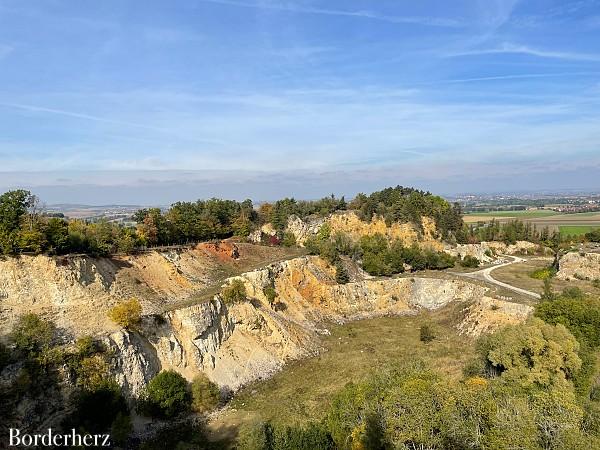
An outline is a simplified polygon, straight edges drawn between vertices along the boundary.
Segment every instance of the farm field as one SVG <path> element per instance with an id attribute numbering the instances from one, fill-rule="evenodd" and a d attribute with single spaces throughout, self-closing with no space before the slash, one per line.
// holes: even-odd
<path id="1" fill-rule="evenodd" d="M 501 211 L 481 213 L 467 214 L 463 217 L 466 224 L 470 224 L 495 220 L 501 222 L 505 222 L 516 219 L 533 224 L 539 229 L 546 227 L 551 231 L 558 231 L 565 235 L 577 235 L 584 234 L 595 228 L 600 228 L 600 213 L 594 212 L 571 214 L 558 213 L 554 211 L 544 210 L 532 210 L 530 211 Z"/>
<path id="2" fill-rule="evenodd" d="M 595 225 L 559 225 L 559 229 L 561 236 L 580 236 L 592 231 L 600 228 L 600 223 Z"/>
<path id="3" fill-rule="evenodd" d="M 555 215 L 560 214 L 555 211 L 547 210 L 519 210 L 515 211 L 497 211 L 483 212 L 469 213 L 464 216 L 467 217 L 485 217 L 508 218 L 506 217 L 515 218 L 533 218 L 551 216 Z"/>

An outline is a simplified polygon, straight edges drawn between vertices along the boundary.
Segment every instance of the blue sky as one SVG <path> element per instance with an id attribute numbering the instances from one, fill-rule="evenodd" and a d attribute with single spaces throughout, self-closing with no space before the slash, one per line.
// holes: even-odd
<path id="1" fill-rule="evenodd" d="M 266 199 L 289 195 L 308 199 L 329 192 L 348 195 L 394 184 L 414 185 L 442 193 L 552 189 L 600 189 L 600 1 L 476 0 L 467 1 L 335 0 L 58 1 L 0 1 L 0 188 L 29 187 L 51 202 L 122 203 L 160 203 L 211 196 Z"/>

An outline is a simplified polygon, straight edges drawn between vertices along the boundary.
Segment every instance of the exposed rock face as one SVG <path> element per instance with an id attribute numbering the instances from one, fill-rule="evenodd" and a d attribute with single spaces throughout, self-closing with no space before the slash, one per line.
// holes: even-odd
<path id="1" fill-rule="evenodd" d="M 329 224 L 332 233 L 344 233 L 356 241 L 363 236 L 371 236 L 375 234 L 381 234 L 392 240 L 400 240 L 407 246 L 417 243 L 425 247 L 441 250 L 443 246 L 437 238 L 437 233 L 435 223 L 432 218 L 422 217 L 422 231 L 418 230 L 412 223 L 392 223 L 389 227 L 382 217 L 374 217 L 370 222 L 361 220 L 354 211 L 334 213 L 326 218 L 313 218 L 301 219 L 295 216 L 289 217 L 286 230 L 295 236 L 297 242 L 301 245 L 311 236 L 315 235 L 324 223 Z"/>
<path id="2" fill-rule="evenodd" d="M 288 218 L 286 230 L 294 235 L 298 245 L 303 245 L 308 238 L 317 234 L 321 227 L 326 221 L 324 218 L 310 218 L 303 220 L 296 216 L 292 216 Z"/>
<path id="3" fill-rule="evenodd" d="M 137 334 L 124 331 L 118 331 L 103 339 L 103 343 L 107 349 L 114 353 L 113 363 L 111 369 L 116 381 L 131 395 L 137 396 L 150 379 L 160 371 L 160 365 L 152 350 L 144 339 Z"/>
<path id="4" fill-rule="evenodd" d="M 145 384 L 160 370 L 172 368 L 190 379 L 200 372 L 204 372 L 225 390 L 236 390 L 246 383 L 269 376 L 289 361 L 319 352 L 319 337 L 324 321 L 344 321 L 393 314 L 412 314 L 422 308 L 435 309 L 454 301 L 472 302 L 484 296 L 487 289 L 467 281 L 415 277 L 375 279 L 355 271 L 352 282 L 342 285 L 335 283 L 335 269 L 317 257 L 303 257 L 275 263 L 237 277 L 244 282 L 249 300 L 238 304 L 224 305 L 218 295 L 213 299 L 158 315 L 154 309 L 156 304 L 168 304 L 176 299 L 189 297 L 206 285 L 208 274 L 216 263 L 205 254 L 208 249 L 197 248 L 184 251 L 156 252 L 114 259 L 77 257 L 73 258 L 25 257 L 0 261 L 0 292 L 9 296 L 0 300 L 2 325 L 8 328 L 18 315 L 30 311 L 46 316 L 71 332 L 73 337 L 84 334 L 100 335 L 106 345 L 114 354 L 112 369 L 117 380 L 130 395 L 137 395 Z M 134 295 L 142 300 L 145 316 L 139 332 L 131 333 L 119 329 L 107 319 L 106 311 L 117 301 Z M 264 288 L 274 286 L 277 296 L 272 306 Z"/>
<path id="5" fill-rule="evenodd" d="M 558 279 L 567 280 L 575 278 L 593 280 L 600 279 L 600 254 L 596 253 L 582 253 L 573 252 L 565 254 L 560 260 L 559 265 L 559 271 L 556 275 Z"/>
<path id="6" fill-rule="evenodd" d="M 83 256 L 56 257 L 40 256 L 25 256 L 0 259 L 0 326 L 9 329 L 20 314 L 32 312 L 54 320 L 59 327 L 74 335 L 110 333 L 119 330 L 107 317 L 108 310 L 121 300 L 136 297 L 142 302 L 144 314 L 161 312 L 171 304 L 186 300 L 213 283 L 223 270 L 237 270 L 238 264 L 247 264 L 249 260 L 274 259 L 281 253 L 277 248 L 239 244 L 220 243 L 217 248 L 215 244 L 200 245 L 195 248 L 146 253 L 108 258 Z"/>
<path id="7" fill-rule="evenodd" d="M 475 337 L 485 333 L 489 333 L 497 330 L 505 326 L 521 323 L 526 320 L 533 311 L 531 306 L 486 297 L 482 297 L 476 301 L 466 309 L 465 319 L 457 326 L 461 333 L 467 334 Z"/>
<path id="8" fill-rule="evenodd" d="M 472 256 L 477 258 L 481 262 L 490 262 L 496 259 L 496 255 L 508 255 L 527 254 L 531 255 L 541 253 L 545 254 L 549 252 L 549 249 L 527 241 L 517 241 L 515 244 L 507 245 L 501 242 L 482 242 L 478 244 L 459 244 L 455 246 L 451 246 L 447 245 L 443 250 L 453 256 L 458 256 L 462 258 L 466 256 Z"/>

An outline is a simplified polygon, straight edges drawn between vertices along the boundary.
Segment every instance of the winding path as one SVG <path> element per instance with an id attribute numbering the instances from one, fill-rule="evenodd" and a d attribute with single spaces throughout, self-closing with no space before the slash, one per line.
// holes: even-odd
<path id="1" fill-rule="evenodd" d="M 506 262 L 482 269 L 474 272 L 457 274 L 461 276 L 491 283 L 515 292 L 539 299 L 541 298 L 540 294 L 530 291 L 496 280 L 491 276 L 491 272 L 498 268 L 517 263 L 520 263 L 526 261 L 525 259 L 513 256 L 500 255 L 504 258 L 513 259 Z"/>

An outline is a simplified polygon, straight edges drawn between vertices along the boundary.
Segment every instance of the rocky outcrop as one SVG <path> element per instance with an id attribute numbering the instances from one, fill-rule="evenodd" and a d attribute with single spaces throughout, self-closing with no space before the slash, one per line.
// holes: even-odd
<path id="1" fill-rule="evenodd" d="M 488 333 L 493 332 L 505 326 L 521 323 L 526 320 L 533 311 L 531 306 L 486 297 L 482 297 L 466 308 L 464 319 L 459 324 L 457 327 L 461 333 L 476 337 L 484 333 Z"/>
<path id="2" fill-rule="evenodd" d="M 593 280 L 600 279 L 600 254 L 596 253 L 586 253 L 572 252 L 564 255 L 559 262 L 559 270 L 557 274 L 557 278 L 562 280 L 581 279 Z"/>
<path id="3" fill-rule="evenodd" d="M 109 354 L 113 355 L 110 369 L 116 380 L 123 388 L 126 392 L 133 396 L 137 396 L 144 387 L 150 380 L 154 376 L 160 371 L 161 366 L 153 348 L 149 346 L 147 341 L 137 333 L 132 333 L 122 330 L 103 338 L 102 341 Z"/>
<path id="4" fill-rule="evenodd" d="M 476 244 L 458 244 L 454 246 L 446 245 L 444 251 L 455 257 L 459 257 L 472 256 L 477 258 L 481 262 L 488 263 L 494 261 L 498 255 L 524 255 L 549 254 L 550 250 L 537 244 L 526 241 L 518 241 L 514 244 L 507 245 L 501 242 L 483 242 Z"/>
<path id="5" fill-rule="evenodd" d="M 326 221 L 326 219 L 317 217 L 318 218 L 308 218 L 304 220 L 296 216 L 292 216 L 288 218 L 286 231 L 292 233 L 294 236 L 298 245 L 304 245 L 305 241 L 310 237 L 316 235 L 322 226 Z"/>
<path id="6" fill-rule="evenodd" d="M 324 322 L 331 321 L 340 322 L 386 315 L 412 314 L 421 309 L 436 309 L 454 301 L 471 302 L 485 294 L 486 288 L 465 281 L 415 277 L 408 278 L 364 279 L 342 285 L 335 284 L 335 271 L 318 257 L 303 257 L 272 264 L 264 268 L 246 273 L 236 278 L 243 280 L 249 301 L 226 306 L 218 296 L 209 301 L 172 311 L 160 316 L 147 317 L 140 328 L 143 337 L 120 333 L 113 334 L 109 341 L 117 356 L 117 362 L 114 366 L 119 382 L 134 395 L 158 369 L 175 369 L 190 380 L 201 371 L 225 390 L 235 390 L 252 381 L 268 377 L 280 369 L 289 361 L 317 353 L 319 349 L 319 338 Z M 264 289 L 274 285 L 277 296 L 274 303 L 270 304 Z"/>

